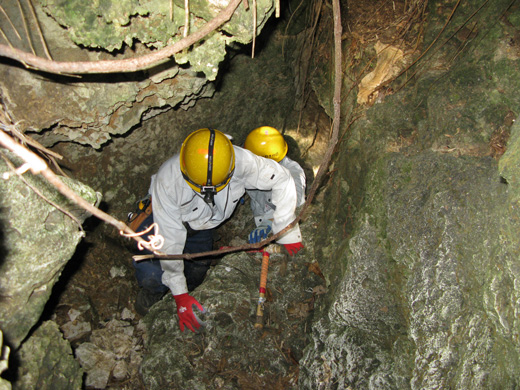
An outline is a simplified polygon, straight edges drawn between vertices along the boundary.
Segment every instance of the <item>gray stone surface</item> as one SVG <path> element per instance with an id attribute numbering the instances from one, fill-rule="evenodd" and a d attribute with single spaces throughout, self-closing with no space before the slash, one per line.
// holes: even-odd
<path id="1" fill-rule="evenodd" d="M 146 387 L 152 390 L 165 388 L 180 389 L 191 388 L 195 389 L 216 388 L 241 389 L 246 388 L 294 388 L 297 380 L 297 363 L 305 343 L 305 330 L 311 318 L 315 300 L 319 297 L 312 289 L 322 284 L 322 280 L 309 270 L 304 253 L 287 261 L 285 255 L 273 254 L 270 259 L 267 285 L 268 295 L 264 313 L 264 329 L 255 328 L 261 254 L 240 253 L 228 255 L 210 271 L 205 282 L 192 294 L 209 312 L 202 316 L 207 326 L 200 332 L 195 334 L 188 330 L 181 334 L 177 321 L 175 302 L 170 294 L 155 305 L 145 319 L 148 331 L 145 356 L 141 369 Z"/>
<path id="2" fill-rule="evenodd" d="M 0 179 L 0 228 L 1 234 L 0 293 L 3 298 L 0 302 L 0 325 L 7 344 L 16 349 L 39 319 L 55 284 L 67 262 L 72 256 L 78 243 L 85 234 L 76 222 L 39 196 L 15 174 L 8 179 Z M 78 206 L 69 201 L 41 176 L 35 176 L 28 171 L 23 178 L 45 197 L 67 210 L 81 222 L 88 216 Z M 100 195 L 81 183 L 68 179 L 63 179 L 73 190 L 92 204 L 98 204 Z M 0 162 L 0 172 L 12 172 L 3 159 Z M 20 159 L 8 153 L 6 154 L 16 166 L 20 166 Z"/>
<path id="3" fill-rule="evenodd" d="M 268 285 L 271 290 L 268 325 L 261 334 L 253 328 L 260 260 L 247 253 L 228 255 L 210 273 L 208 279 L 193 295 L 209 308 L 208 325 L 201 334 L 179 333 L 174 302 L 169 295 L 155 306 L 145 321 L 148 329 L 141 371 L 146 388 L 251 388 L 462 389 L 517 388 L 519 383 L 518 336 L 519 269 L 518 262 L 518 126 L 513 123 L 519 110 L 518 79 L 519 52 L 515 45 L 518 9 L 501 12 L 511 2 L 500 0 L 476 13 L 478 40 L 461 39 L 458 29 L 480 4 L 470 1 L 461 3 L 439 44 L 418 65 L 417 80 L 409 80 L 401 91 L 383 97 L 352 125 L 343 121 L 341 144 L 311 213 L 303 223 L 306 252 L 286 265 L 273 259 Z M 219 80 L 214 96 L 185 112 L 173 110 L 157 115 L 163 106 L 131 117 L 151 118 L 142 125 L 98 151 L 60 144 L 75 175 L 105 194 L 112 211 L 121 214 L 148 188 L 149 177 L 165 159 L 175 153 L 187 132 L 210 125 L 233 135 L 239 144 L 248 130 L 265 123 L 286 129 L 305 148 L 313 142 L 318 125 L 308 118 L 300 130 L 290 113 L 293 101 L 292 75 L 286 67 L 270 73 L 281 52 L 266 45 L 266 67 L 243 55 L 228 64 L 231 76 Z M 114 327 L 106 338 L 97 333 L 79 349 L 90 372 L 90 383 L 98 387 L 127 378 L 139 357 L 120 346 L 135 344 L 124 335 L 124 327 Z M 330 47 L 325 42 L 315 54 L 313 84 L 324 107 L 331 109 Z M 425 32 L 426 46 L 434 40 L 452 9 L 432 1 L 429 26 Z M 243 239 L 250 222 L 242 215 L 232 221 L 232 227 Z M 344 115 L 349 116 L 353 94 L 343 98 Z M 307 160 L 315 165 L 321 154 L 307 154 Z M 94 362 L 97 355 L 110 358 L 101 365 Z M 355 77 L 345 77 L 345 92 Z M 152 99 L 155 86 L 145 89 Z M 322 269 L 323 279 L 313 272 Z"/>
<path id="4" fill-rule="evenodd" d="M 508 186 L 500 181 L 495 160 L 424 153 L 408 158 L 396 154 L 387 156 L 370 172 L 367 187 L 364 219 L 357 228 L 346 252 L 347 271 L 325 318 L 320 319 L 313 328 L 313 340 L 302 362 L 301 388 L 344 388 L 348 386 L 360 389 L 514 388 L 519 382 L 516 338 L 518 331 L 517 307 L 518 242 L 511 237 L 511 232 L 518 230 L 518 213 L 508 206 Z"/>
<path id="5" fill-rule="evenodd" d="M 475 16 L 479 22 L 478 40 L 467 39 L 457 30 L 479 5 L 470 1 L 458 8 L 454 21 L 446 26 L 446 39 L 441 35 L 431 49 L 411 71 L 418 70 L 416 79 L 397 80 L 389 94 L 371 108 L 348 129 L 348 143 L 337 155 L 330 172 L 336 177 L 321 199 L 326 204 L 317 239 L 328 244 L 314 248 L 332 293 L 324 302 L 313 326 L 313 338 L 301 362 L 300 388 L 313 389 L 355 388 L 360 389 L 481 389 L 518 387 L 518 291 L 517 287 L 519 246 L 514 232 L 518 231 L 518 130 L 515 121 L 520 105 L 517 92 L 519 51 L 511 45 L 517 21 L 516 12 L 505 12 L 509 3 L 500 1 L 484 7 Z M 439 3 L 430 3 L 432 11 L 425 34 L 425 44 L 429 45 L 439 34 L 451 9 L 436 8 Z M 324 88 L 317 91 L 325 102 L 331 91 Z M 343 113 L 351 109 L 345 101 Z M 321 80 L 327 75 L 317 74 Z"/>
<path id="6" fill-rule="evenodd" d="M 25 342 L 18 352 L 19 365 L 18 378 L 13 387 L 14 389 L 25 390 L 78 390 L 83 388 L 83 371 L 79 364 L 75 359 L 70 344 L 63 337 L 56 323 L 52 321 L 46 321 L 39 326 L 27 342 Z"/>

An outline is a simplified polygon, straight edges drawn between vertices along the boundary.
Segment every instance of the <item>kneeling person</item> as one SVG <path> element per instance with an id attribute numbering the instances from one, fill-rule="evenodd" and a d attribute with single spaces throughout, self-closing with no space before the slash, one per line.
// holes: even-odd
<path id="1" fill-rule="evenodd" d="M 167 160 L 152 178 L 149 192 L 153 207 L 153 221 L 159 226 L 159 233 L 164 237 L 164 244 L 160 251 L 169 254 L 204 252 L 212 249 L 212 231 L 230 217 L 247 189 L 254 189 L 272 191 L 272 204 L 276 206 L 272 219 L 272 229 L 274 233 L 280 231 L 294 220 L 297 201 L 297 195 L 293 178 L 288 170 L 274 161 L 260 157 L 246 149 L 233 145 L 226 135 L 215 129 L 204 128 L 191 133 L 183 142 L 180 153 Z M 146 310 L 162 296 L 160 291 L 170 290 L 175 298 L 181 331 L 186 327 L 193 331 L 200 326 L 193 311 L 193 306 L 203 311 L 202 305 L 188 293 L 203 280 L 190 281 L 189 262 L 206 269 L 198 274 L 205 274 L 210 261 L 156 260 L 135 262 L 136 274 L 142 290 L 150 290 L 145 295 L 153 297 L 145 302 L 141 300 Z M 290 248 L 301 248 L 301 234 L 298 224 L 276 241 Z"/>

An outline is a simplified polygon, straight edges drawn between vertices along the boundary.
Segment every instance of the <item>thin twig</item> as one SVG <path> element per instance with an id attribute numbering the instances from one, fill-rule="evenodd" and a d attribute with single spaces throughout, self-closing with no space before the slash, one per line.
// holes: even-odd
<path id="1" fill-rule="evenodd" d="M 17 122 L 16 125 L 9 125 L 0 123 L 0 129 L 10 132 L 14 136 L 20 140 L 23 144 L 27 144 L 54 158 L 56 158 L 60 160 L 63 159 L 63 156 L 46 148 L 38 142 L 30 137 L 28 137 L 15 127 L 21 122 Z"/>
<path id="2" fill-rule="evenodd" d="M 257 5 L 256 0 L 253 0 L 253 27 L 252 32 L 253 30 L 252 43 L 252 51 L 251 58 L 254 58 L 256 42 L 257 26 Z"/>
<path id="3" fill-rule="evenodd" d="M 398 78 L 406 72 L 419 61 L 425 56 L 438 40 L 446 28 L 453 17 L 454 14 L 461 2 L 461 0 L 458 0 L 451 12 L 443 27 L 425 51 L 410 64 L 406 67 L 395 77 L 392 79 L 394 80 Z M 405 81 L 405 83 L 398 89 L 400 90 L 407 83 L 409 79 Z M 488 0 L 485 1 L 486 4 Z"/>
<path id="4" fill-rule="evenodd" d="M 284 37 L 286 37 L 287 36 L 288 30 L 294 15 L 296 15 L 297 12 L 304 2 L 304 0 L 301 0 L 300 2 L 293 13 L 290 16 L 285 28 Z M 284 56 L 284 53 L 285 39 L 282 43 L 282 56 Z"/>
<path id="5" fill-rule="evenodd" d="M 20 40 L 22 40 L 22 39 L 19 33 L 14 25 L 11 20 L 9 16 L 1 5 L 0 6 L 0 12 L 2 12 L 8 21 L 12 28 L 15 33 Z"/>
<path id="6" fill-rule="evenodd" d="M 22 144 L 26 144 L 36 149 L 50 161 L 59 173 L 66 177 L 68 177 L 63 171 L 59 165 L 56 161 L 56 159 L 62 160 L 63 158 L 61 155 L 46 148 L 38 142 L 30 137 L 26 137 L 24 133 L 23 133 L 17 129 L 18 122 L 14 125 L 10 124 L 2 123 L 7 121 L 6 118 L 0 118 L 0 129 L 9 132 L 13 136 L 17 138 Z M 2 113 L 6 113 L 3 110 Z"/>
<path id="7" fill-rule="evenodd" d="M 28 25 L 20 0 L 18 0 L 18 4 L 21 16 L 22 16 L 23 23 L 26 35 L 27 35 L 28 42 L 32 52 L 36 57 L 36 52 L 33 45 Z"/>
<path id="8" fill-rule="evenodd" d="M 310 50 L 307 57 L 305 61 L 303 72 L 303 80 L 301 81 L 302 87 L 302 105 L 300 108 L 299 117 L 297 127 L 297 133 L 299 133 L 300 126 L 302 114 L 304 108 L 306 103 L 305 88 L 307 81 L 309 70 L 309 64 L 311 60 L 316 36 L 316 31 L 322 6 L 323 4 L 323 0 L 319 0 L 316 10 L 315 18 L 310 32 L 311 40 L 309 44 Z M 303 52 L 303 48 L 302 46 L 301 52 Z"/>
<path id="9" fill-rule="evenodd" d="M 188 36 L 189 32 L 190 17 L 189 14 L 190 13 L 189 8 L 189 0 L 185 0 L 185 22 L 183 36 L 185 38 Z"/>
<path id="10" fill-rule="evenodd" d="M 1 35 L 5 40 L 9 46 L 9 47 L 13 47 L 12 43 L 10 41 L 7 36 L 4 32 L 2 28 L 0 26 L 0 33 Z"/>
<path id="11" fill-rule="evenodd" d="M 176 53 L 194 44 L 219 27 L 229 20 L 242 0 L 231 0 L 226 8 L 213 19 L 207 23 L 200 29 L 170 46 L 164 48 L 143 56 L 134 58 L 119 60 L 86 61 L 74 62 L 53 61 L 4 45 L 0 45 L 0 56 L 9 58 L 23 63 L 26 67 L 57 74 L 81 74 L 133 72 L 151 68 L 167 61 Z"/>

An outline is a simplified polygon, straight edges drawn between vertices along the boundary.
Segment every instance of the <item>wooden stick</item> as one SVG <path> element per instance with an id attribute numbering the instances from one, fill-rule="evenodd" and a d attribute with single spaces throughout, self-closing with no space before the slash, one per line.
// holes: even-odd
<path id="1" fill-rule="evenodd" d="M 267 277 L 268 273 L 269 258 L 270 254 L 266 251 L 263 251 L 261 270 L 260 284 L 259 291 L 259 297 L 257 307 L 256 319 L 255 328 L 262 329 L 263 327 L 263 316 L 266 292 Z"/>

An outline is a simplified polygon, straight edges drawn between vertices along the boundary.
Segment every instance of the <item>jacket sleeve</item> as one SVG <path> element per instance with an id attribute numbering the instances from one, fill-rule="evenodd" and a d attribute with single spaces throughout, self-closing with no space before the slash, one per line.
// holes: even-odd
<path id="1" fill-rule="evenodd" d="M 289 170 L 292 177 L 295 183 L 295 187 L 297 192 L 297 208 L 305 203 L 306 181 L 306 176 L 304 171 L 302 167 L 297 162 L 292 160 L 286 157 L 279 163 L 283 166 Z"/>
<path id="2" fill-rule="evenodd" d="M 272 196 L 271 201 L 276 207 L 273 216 L 273 233 L 277 233 L 283 229 L 295 219 L 295 213 L 297 198 L 296 190 L 293 178 L 288 170 L 274 161 L 269 159 L 257 156 L 247 150 L 241 149 L 237 153 L 237 160 L 236 165 L 241 164 L 247 189 L 272 190 Z M 276 241 L 282 244 L 301 242 L 301 234 L 298 224 Z"/>
<path id="3" fill-rule="evenodd" d="M 159 227 L 159 232 L 164 238 L 164 244 L 160 251 L 169 254 L 179 254 L 183 253 L 187 234 L 186 229 L 182 223 L 178 202 L 179 195 L 174 183 L 173 179 L 161 172 L 163 174 L 155 177 L 152 181 L 150 192 L 152 196 L 152 204 L 154 220 Z M 163 270 L 162 283 L 170 289 L 173 295 L 178 295 L 188 292 L 186 280 L 184 274 L 184 264 L 183 260 L 162 260 L 161 265 Z"/>

